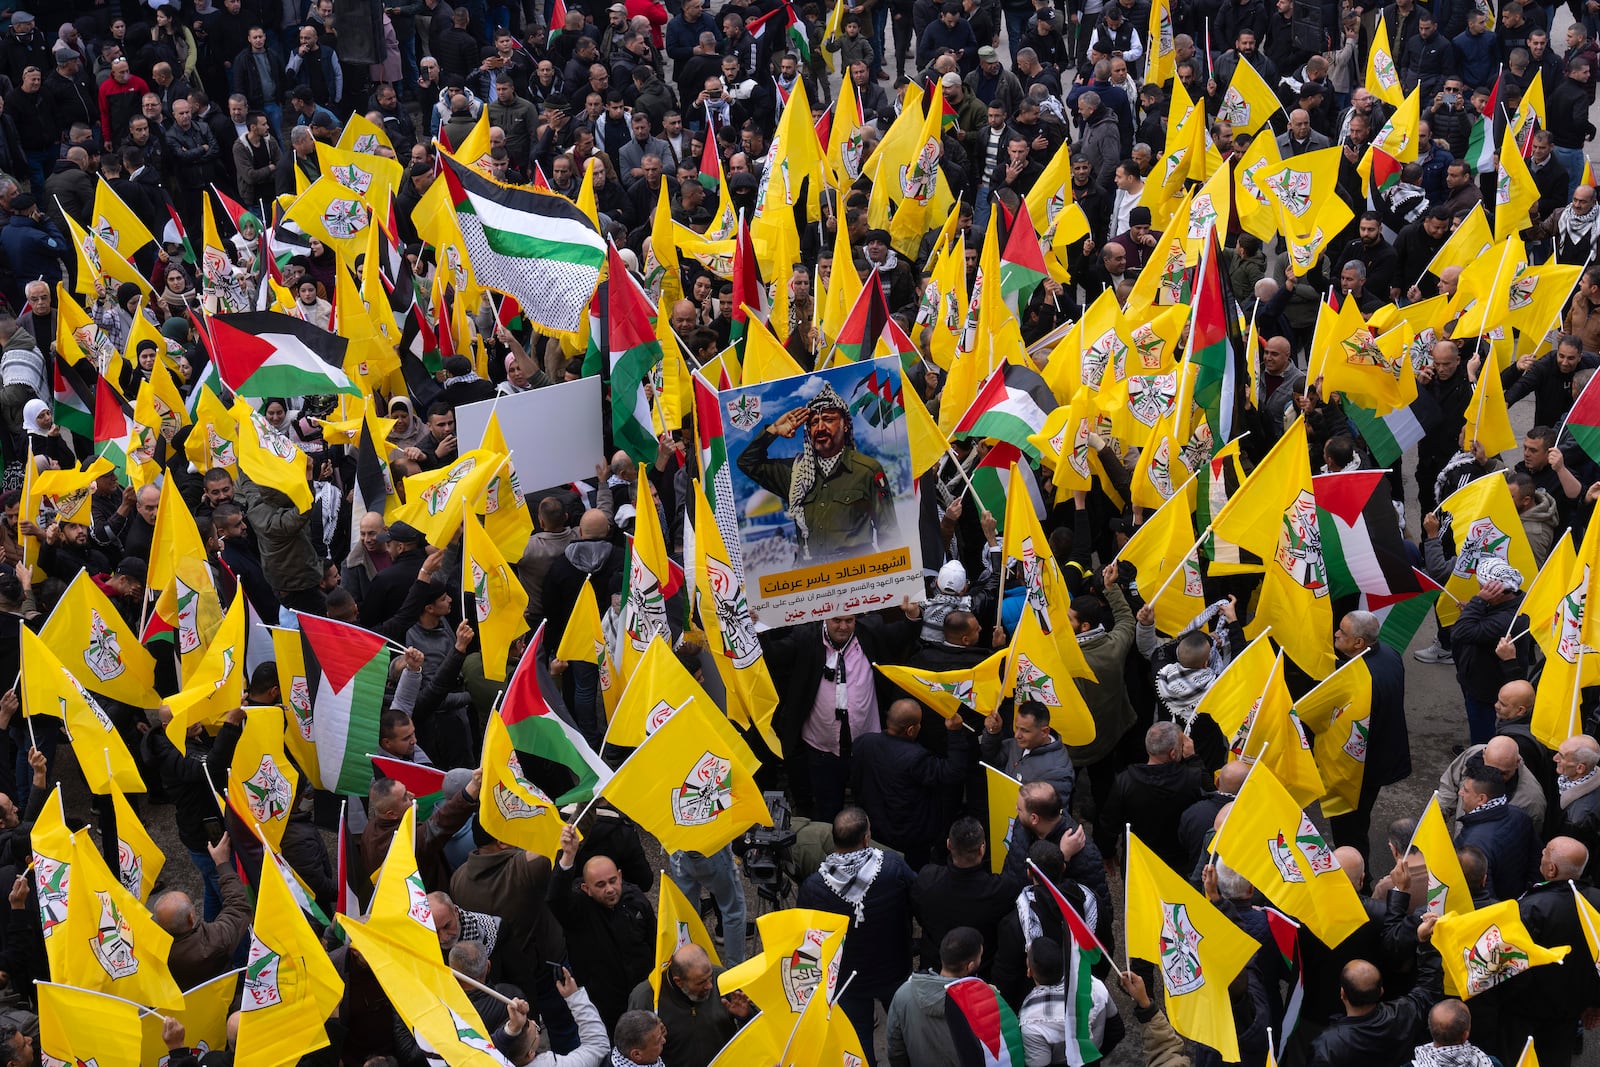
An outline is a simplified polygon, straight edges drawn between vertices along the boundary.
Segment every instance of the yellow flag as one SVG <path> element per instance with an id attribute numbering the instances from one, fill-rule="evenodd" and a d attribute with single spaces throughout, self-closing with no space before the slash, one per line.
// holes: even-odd
<path id="1" fill-rule="evenodd" d="M 385 130 L 357 110 L 348 117 L 337 144 L 337 148 L 368 156 L 378 156 L 380 147 L 393 153 L 393 145 Z"/>
<path id="2" fill-rule="evenodd" d="M 1269 640 L 1263 635 L 1254 640 L 1235 656 L 1196 705 L 1196 714 L 1206 713 L 1216 724 L 1224 736 L 1234 742 L 1242 741 L 1242 732 L 1254 705 L 1259 702 L 1261 693 L 1267 688 L 1275 660 L 1275 653 Z"/>
<path id="3" fill-rule="evenodd" d="M 1380 13 L 1370 48 L 1365 84 L 1372 93 L 1391 106 L 1398 107 L 1405 101 L 1399 71 L 1392 53 L 1392 38 Z"/>
<path id="4" fill-rule="evenodd" d="M 39 1047 L 44 1063 L 95 1064 L 99 1067 L 136 1067 L 140 1064 L 141 1040 L 140 1006 L 122 998 L 71 986 L 40 981 L 36 984 L 39 1026 Z"/>
<path id="5" fill-rule="evenodd" d="M 313 503 L 306 472 L 306 457 L 287 437 L 271 428 L 254 408 L 237 396 L 231 410 L 237 429 L 237 461 L 244 476 L 260 485 L 276 490 L 286 496 L 301 513 L 308 511 Z"/>
<path id="6" fill-rule="evenodd" d="M 1257 887 L 1288 915 L 1304 923 L 1323 944 L 1338 945 L 1368 920 L 1356 891 L 1324 837 L 1267 766 L 1258 763 L 1250 772 L 1213 844 L 1217 856 Z"/>
<path id="7" fill-rule="evenodd" d="M 1547 947 L 1538 945 L 1522 921 L 1517 900 L 1507 900 L 1463 914 L 1452 914 L 1442 917 L 1433 928 L 1432 943 L 1439 952 L 1444 965 L 1444 986 L 1446 994 L 1466 999 L 1484 992 L 1533 967 L 1561 961 L 1572 950 L 1570 945 Z"/>
<path id="8" fill-rule="evenodd" d="M 1033 617 L 1040 637 L 1048 639 L 1057 648 L 1053 662 L 1060 664 L 1067 677 L 1097 681 L 1081 652 L 1067 619 L 1069 596 L 1064 579 L 1040 525 L 1018 464 L 1013 464 L 1009 477 L 1003 528 L 1002 566 L 1008 568 L 1020 562 L 1029 591 L 1027 616 Z M 1005 692 L 1013 691 L 1009 680 Z"/>
<path id="9" fill-rule="evenodd" d="M 286 758 L 284 750 L 285 723 L 283 709 L 280 705 L 249 706 L 229 770 L 227 798 L 230 806 L 247 827 L 254 823 L 273 850 L 279 848 L 292 811 L 299 774 Z"/>
<path id="10" fill-rule="evenodd" d="M 227 1043 L 227 1023 L 234 994 L 238 984 L 239 973 L 236 969 L 184 992 L 184 1004 L 181 1009 L 169 1010 L 167 1014 L 178 1019 L 185 1026 L 185 1040 L 192 1048 L 223 1049 Z M 144 1064 L 160 1064 L 169 1052 L 161 1033 L 163 1021 L 158 1015 L 148 1014 L 141 1019 Z"/>
<path id="11" fill-rule="evenodd" d="M 722 717 L 714 708 L 696 715 L 688 707 L 668 717 L 635 750 L 601 791 L 611 804 L 657 838 L 668 851 L 695 851 L 709 856 L 754 825 L 770 826 L 773 821 L 747 762 L 753 758 L 746 747 L 743 753 L 706 725 Z M 744 748 L 729 725 L 727 733 Z"/>
<path id="12" fill-rule="evenodd" d="M 437 931 L 415 857 L 415 833 L 416 807 L 413 803 L 403 816 L 377 875 L 365 927 L 392 942 L 420 955 L 438 955 Z M 341 926 L 347 931 L 358 924 L 341 919 Z"/>
<path id="13" fill-rule="evenodd" d="M 484 432 L 482 447 L 488 451 L 506 454 L 507 460 L 487 486 L 484 499 L 484 529 L 507 560 L 519 560 L 533 531 L 533 519 L 518 480 L 510 449 L 505 440 L 496 412 L 491 410 Z"/>
<path id="14" fill-rule="evenodd" d="M 987 800 L 988 857 L 991 873 L 998 875 L 1003 869 L 1009 840 L 1016 817 L 1016 811 L 1021 782 L 984 763 Z"/>
<path id="15" fill-rule="evenodd" d="M 905 403 L 907 432 L 912 459 L 913 474 L 918 477 L 930 470 L 942 459 L 949 448 L 948 440 L 930 414 L 917 389 L 913 387 L 902 391 Z"/>
<path id="16" fill-rule="evenodd" d="M 124 258 L 131 258 L 133 254 L 156 241 L 149 229 L 110 186 L 103 176 L 97 176 L 93 209 L 89 229 L 114 251 Z"/>
<path id="17" fill-rule="evenodd" d="M 485 677 L 492 681 L 504 681 L 510 647 L 515 640 L 529 631 L 526 615 L 528 596 L 521 582 L 471 510 L 467 508 L 464 515 L 465 526 L 462 540 L 463 588 L 472 592 L 475 608 L 476 626 L 482 645 L 482 663 Z"/>
<path id="18" fill-rule="evenodd" d="M 1067 746 L 1088 745 L 1095 738 L 1095 723 L 1078 687 L 1058 651 L 1058 643 L 1043 631 L 1036 612 L 1024 609 L 1007 658 L 1003 694 L 1013 697 L 1018 706 L 1028 701 L 1036 702 L 1048 709 L 1050 726 Z M 1075 645 L 1076 641 L 1069 631 L 1068 638 Z"/>
<path id="19" fill-rule="evenodd" d="M 1494 242 L 1494 236 L 1489 227 L 1482 203 L 1474 206 L 1431 259 L 1427 271 L 1439 276 L 1450 266 L 1465 267 L 1478 259 Z"/>
<path id="20" fill-rule="evenodd" d="M 1246 763 L 1256 763 L 1269 767 L 1299 805 L 1308 806 L 1323 794 L 1324 786 L 1307 738 L 1293 710 L 1292 701 L 1284 681 L 1283 655 L 1280 651 L 1275 660 L 1265 688 L 1252 699 L 1244 726 L 1232 747 L 1232 756 Z"/>
<path id="21" fill-rule="evenodd" d="M 238 475 L 237 454 L 238 423 L 208 384 L 200 384 L 195 407 L 194 428 L 185 441 L 185 452 L 189 460 L 202 474 L 216 468 L 227 470 L 236 480 Z"/>
<path id="22" fill-rule="evenodd" d="M 1309 230 L 1303 234 L 1285 233 L 1291 265 L 1299 276 L 1310 272 L 1330 240 L 1345 229 L 1355 216 L 1352 210 L 1338 195 L 1331 195 L 1326 201 L 1321 203 L 1312 219 Z"/>
<path id="23" fill-rule="evenodd" d="M 488 716 L 481 763 L 482 781 L 479 797 L 478 819 L 485 831 L 498 840 L 536 854 L 550 856 L 559 852 L 563 824 L 559 812 L 550 798 L 526 778 L 503 719 L 497 712 Z"/>
<path id="24" fill-rule="evenodd" d="M 1528 582 L 1538 569 L 1503 474 L 1493 473 L 1470 482 L 1444 500 L 1439 507 L 1441 513 L 1449 516 L 1453 538 L 1457 546 L 1457 558 L 1445 586 L 1448 596 L 1439 598 L 1437 608 L 1441 625 L 1451 625 L 1459 615 L 1458 603 L 1464 603 L 1478 592 L 1476 570 L 1481 559 L 1492 556 L 1512 564 Z"/>
<path id="25" fill-rule="evenodd" d="M 1372 147 L 1381 150 L 1400 163 L 1414 162 L 1418 156 L 1418 128 L 1420 120 L 1420 86 L 1411 91 L 1372 141 Z"/>
<path id="26" fill-rule="evenodd" d="M 832 998 L 839 977 L 837 956 L 850 922 L 850 916 L 821 911 L 792 908 L 758 916 L 756 923 L 763 952 L 725 970 L 718 978 L 718 989 L 722 996 L 739 989 L 766 1014 L 779 1021 L 779 1029 L 793 1026 L 814 993 Z"/>
<path id="27" fill-rule="evenodd" d="M 782 757 L 782 745 L 772 721 L 779 700 L 749 608 L 745 586 L 724 541 L 713 508 L 700 482 L 694 484 L 695 591 L 710 653 L 726 692 L 729 717 L 747 729 L 754 726 L 771 752 Z"/>
<path id="28" fill-rule="evenodd" d="M 1432 794 L 1417 825 L 1409 848 L 1421 852 L 1427 871 L 1427 886 L 1423 897 L 1425 912 L 1436 915 L 1466 915 L 1474 910 L 1471 891 L 1461 867 L 1456 849 L 1440 809 L 1437 794 Z"/>
<path id="29" fill-rule="evenodd" d="M 773 334 L 766 324 L 750 310 L 743 371 L 743 384 L 749 385 L 802 375 L 804 371 Z M 843 269 L 852 269 L 847 263 Z"/>
<path id="30" fill-rule="evenodd" d="M 595 663 L 599 669 L 599 688 L 603 699 L 607 723 L 611 721 L 621 698 L 622 690 L 602 627 L 600 614 L 593 589 L 592 578 L 586 578 L 555 653 L 562 660 Z"/>
<path id="31" fill-rule="evenodd" d="M 391 374 L 400 368 L 394 347 L 400 338 L 388 336 L 380 324 L 381 318 L 393 322 L 386 296 L 376 315 L 371 313 L 350 270 L 342 262 L 335 267 L 335 281 L 333 331 L 348 342 L 342 368 L 355 384 L 367 394 L 383 389 Z M 366 240 L 370 277 L 376 280 L 379 267 L 376 261 L 376 227 L 371 227 L 371 240 Z"/>
<path id="32" fill-rule="evenodd" d="M 1164 633 L 1177 634 L 1204 609 L 1204 597 L 1195 546 L 1196 539 L 1190 513 L 1190 493 L 1176 493 L 1149 516 L 1124 546 L 1117 558 L 1136 566 L 1141 588 L 1148 598 L 1161 591 L 1154 601 L 1147 601 L 1155 612 L 1157 629 Z M 1167 579 L 1178 568 L 1183 572 L 1168 583 Z"/>
<path id="33" fill-rule="evenodd" d="M 323 1024 L 338 1006 L 344 991 L 343 981 L 307 921 L 276 863 L 262 862 L 240 1009 L 237 1062 L 243 1067 L 265 1067 L 289 1063 L 329 1044 Z"/>
<path id="34" fill-rule="evenodd" d="M 1175 75 L 1175 49 L 1170 0 L 1157 0 L 1151 6 L 1149 23 L 1147 27 L 1147 63 L 1146 80 L 1151 83 L 1163 84 Z"/>
<path id="35" fill-rule="evenodd" d="M 67 891 L 68 904 L 66 921 L 57 933 L 65 939 L 60 979 L 81 987 L 121 997 L 157 1009 L 182 1007 L 182 994 L 170 975 L 167 962 L 173 938 L 158 926 L 140 901 L 126 890 L 107 867 L 90 835 L 80 834 L 74 837 L 72 862 Z"/>
<path id="36" fill-rule="evenodd" d="M 183 751 L 187 729 L 194 724 L 209 725 L 220 723 L 228 712 L 242 705 L 246 678 L 244 651 L 246 635 L 246 597 L 236 595 L 212 641 L 184 688 L 164 700 L 173 716 L 166 728 L 168 736 L 179 751 Z"/>
<path id="37" fill-rule="evenodd" d="M 1260 172 L 1259 180 L 1262 187 L 1277 204 L 1280 228 L 1286 234 L 1303 236 L 1312 232 L 1322 208 L 1337 197 L 1336 188 L 1342 149 L 1337 146 L 1292 157 Z"/>
<path id="38" fill-rule="evenodd" d="M 306 679 L 307 673 L 301 636 L 299 631 L 275 628 L 270 631 L 280 684 L 280 690 L 285 719 L 292 727 L 285 730 L 285 746 L 313 788 L 323 789 L 317 746 L 312 739 L 313 703 Z"/>
<path id="39" fill-rule="evenodd" d="M 180 498 L 174 478 L 163 479 L 153 535 L 147 587 L 159 591 L 155 614 L 170 627 L 185 671 L 193 670 L 204 648 L 212 639 L 221 623 L 222 613 L 208 558 L 192 513 Z"/>
<path id="40" fill-rule="evenodd" d="M 38 472 L 35 467 L 31 490 L 35 497 L 50 501 L 58 516 L 58 521 L 75 523 L 86 526 L 93 526 L 92 511 L 94 482 L 101 476 L 114 470 L 110 461 L 103 456 L 95 459 L 88 469 L 80 470 L 76 467 Z M 38 513 L 37 503 L 28 509 L 31 516 L 36 517 Z"/>
<path id="41" fill-rule="evenodd" d="M 164 854 L 151 838 L 133 810 L 121 788 L 112 780 L 109 790 L 115 815 L 118 854 L 119 878 L 124 887 L 142 902 L 147 900 L 165 865 Z"/>
<path id="42" fill-rule="evenodd" d="M 1508 240 L 1530 225 L 1529 209 L 1539 200 L 1539 192 L 1511 129 L 1508 127 L 1502 138 L 1496 172 L 1494 224 L 1495 241 Z"/>
<path id="43" fill-rule="evenodd" d="M 781 1024 L 764 1023 L 758 1015 L 755 1025 L 744 1025 L 738 1029 L 707 1067 L 744 1067 L 756 1063 L 778 1063 L 788 1044 L 787 1035 L 780 1033 Z"/>
<path id="44" fill-rule="evenodd" d="M 337 251 L 344 262 L 351 262 L 363 252 L 369 226 L 374 224 L 373 212 L 368 200 L 325 173 L 293 201 L 283 217 L 300 226 L 307 235 L 315 238 Z"/>
<path id="45" fill-rule="evenodd" d="M 74 836 L 66 826 L 59 783 L 53 789 L 31 831 L 30 841 L 40 920 L 50 974 L 64 974 L 66 947 L 66 933 L 62 925 L 67 918 L 70 875 L 74 854 Z"/>
<path id="46" fill-rule="evenodd" d="M 998 706 L 1001 698 L 1002 671 L 1005 654 L 1001 649 L 973 667 L 940 672 L 924 670 L 915 667 L 875 664 L 877 670 L 907 694 L 928 706 L 947 719 L 957 715 L 963 710 L 982 717 Z"/>
<path id="47" fill-rule="evenodd" d="M 1276 203 L 1264 189 L 1261 176 L 1275 169 L 1282 161 L 1274 137 L 1256 137 L 1238 160 L 1235 169 L 1236 190 L 1233 201 L 1242 229 L 1263 240 L 1271 238 L 1277 232 Z"/>
<path id="48" fill-rule="evenodd" d="M 606 735 L 611 743 L 624 747 L 639 747 L 670 718 L 684 712 L 697 721 L 699 728 L 712 733 L 718 745 L 731 751 L 738 762 L 751 774 L 760 763 L 704 690 L 673 653 L 666 639 L 657 635 L 650 639 L 642 656 L 629 677 Z"/>
<path id="49" fill-rule="evenodd" d="M 1176 1032 L 1216 1049 L 1228 1063 L 1238 1059 L 1237 1038 L 1228 987 L 1260 947 L 1133 835 L 1129 833 L 1126 876 L 1128 953 L 1160 967 L 1165 989 L 1165 1007 Z"/>
<path id="50" fill-rule="evenodd" d="M 864 285 L 854 267 L 853 253 L 847 226 L 839 226 L 836 230 L 831 271 L 823 301 L 824 305 L 821 326 L 822 337 L 829 343 L 836 341 Z M 841 105 L 845 90 L 841 90 Z"/>
<path id="51" fill-rule="evenodd" d="M 662 871 L 659 878 L 659 899 L 655 943 L 656 966 L 646 975 L 658 1004 L 663 975 L 675 952 L 689 944 L 699 945 L 706 952 L 714 966 L 720 966 L 720 957 L 699 913 L 673 881 Z"/>
<path id="52" fill-rule="evenodd" d="M 1383 415 L 1407 405 L 1416 397 L 1415 376 L 1410 365 L 1409 354 L 1393 343 L 1385 348 L 1365 321 L 1355 300 L 1347 297 L 1337 312 L 1331 311 L 1325 301 L 1319 304 L 1317 327 L 1312 346 L 1312 381 L 1321 380 L 1320 395 L 1327 396 L 1335 392 L 1348 392 Z"/>
<path id="53" fill-rule="evenodd" d="M 405 504 L 396 512 L 396 519 L 407 522 L 423 534 L 429 543 L 442 548 L 448 545 L 461 525 L 464 506 L 481 498 L 507 456 L 481 448 L 461 454 L 449 466 L 409 476 L 405 480 Z"/>
<path id="54" fill-rule="evenodd" d="M 1486 359 L 1480 370 L 1466 414 L 1466 430 L 1465 441 L 1469 450 L 1473 443 L 1481 444 L 1487 456 L 1492 458 L 1518 447 L 1519 440 L 1511 424 L 1498 369 L 1493 359 Z"/>
<path id="55" fill-rule="evenodd" d="M 1552 625 L 1557 617 L 1561 602 L 1568 590 L 1567 581 L 1577 557 L 1572 541 L 1572 533 L 1570 528 L 1563 531 L 1534 580 L 1525 586 L 1525 593 L 1520 611 L 1528 617 L 1531 635 L 1549 658 L 1560 634 Z"/>
<path id="56" fill-rule="evenodd" d="M 951 370 L 960 337 L 963 331 L 969 301 L 965 265 L 965 234 L 957 236 L 954 246 L 940 254 L 938 261 L 930 271 L 931 283 L 937 286 L 938 304 L 932 311 L 929 341 L 929 353 L 936 365 L 947 371 Z"/>
<path id="57" fill-rule="evenodd" d="M 1581 732 L 1581 695 L 1584 684 L 1593 684 L 1593 672 L 1600 657 L 1590 658 L 1597 646 L 1587 642 L 1597 639 L 1586 602 L 1592 576 L 1600 565 L 1600 534 L 1591 529 L 1585 536 L 1580 552 L 1572 553 L 1569 536 L 1564 538 L 1565 560 L 1558 545 L 1530 589 L 1525 602 L 1538 596 L 1529 615 L 1531 630 L 1545 652 L 1546 661 L 1537 686 L 1533 714 L 1529 725 L 1534 737 L 1553 750 L 1570 737 Z M 1551 615 L 1541 622 L 1538 617 L 1548 611 Z"/>
<path id="58" fill-rule="evenodd" d="M 1349 661 L 1294 703 L 1295 713 L 1304 726 L 1315 734 L 1314 757 L 1324 781 L 1325 790 L 1321 803 L 1323 815 L 1332 816 L 1354 811 L 1358 804 L 1367 753 L 1371 700 L 1371 675 L 1361 656 Z"/>
<path id="59" fill-rule="evenodd" d="M 1278 100 L 1272 89 L 1249 62 L 1237 63 L 1215 117 L 1230 123 L 1235 133 L 1253 135 L 1281 109 Z M 1224 230 L 1226 226 L 1226 216 L 1222 215 Z"/>
<path id="60" fill-rule="evenodd" d="M 38 636 L 86 689 L 142 709 L 158 707 L 162 700 L 154 691 L 155 662 L 111 602 L 85 571 L 75 577 Z"/>
<path id="61" fill-rule="evenodd" d="M 1591 960 L 1600 960 L 1600 912 L 1573 884 L 1572 888 L 1585 939 L 1588 946 Z M 1525 1067 L 1520 1062 L 1518 1067 Z M 1536 1062 L 1532 1067 L 1537 1067 Z"/>
<path id="62" fill-rule="evenodd" d="M 373 204 L 385 204 L 392 193 L 399 189 L 404 170 L 398 160 L 351 148 L 330 146 L 320 142 L 315 146 L 320 173 Z"/>

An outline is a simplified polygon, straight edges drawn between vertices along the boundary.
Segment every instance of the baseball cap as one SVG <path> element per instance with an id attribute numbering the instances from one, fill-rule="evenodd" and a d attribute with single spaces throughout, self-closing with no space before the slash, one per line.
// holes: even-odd
<path id="1" fill-rule="evenodd" d="M 425 540 L 422 534 L 413 526 L 403 521 L 397 521 L 389 525 L 387 534 L 388 540 L 412 543 L 419 543 Z"/>
<path id="2" fill-rule="evenodd" d="M 944 74 L 941 79 L 941 86 L 947 88 L 961 85 L 961 78 L 959 74 L 952 71 Z"/>
<path id="3" fill-rule="evenodd" d="M 146 582 L 148 573 L 147 566 L 144 561 L 134 557 L 124 558 L 116 567 L 113 574 L 134 580 L 142 584 Z"/>
<path id="4" fill-rule="evenodd" d="M 967 584 L 966 570 L 961 562 L 957 560 L 950 560 L 941 567 L 936 578 L 936 586 L 942 592 L 950 594 L 959 594 L 964 590 Z"/>
<path id="5" fill-rule="evenodd" d="M 11 26 L 15 27 L 35 22 L 35 16 L 25 11 L 20 10 L 12 13 L 10 21 Z"/>
<path id="6" fill-rule="evenodd" d="M 978 57 L 981 61 L 992 62 L 998 58 L 998 54 L 994 47 L 985 45 L 978 49 Z"/>

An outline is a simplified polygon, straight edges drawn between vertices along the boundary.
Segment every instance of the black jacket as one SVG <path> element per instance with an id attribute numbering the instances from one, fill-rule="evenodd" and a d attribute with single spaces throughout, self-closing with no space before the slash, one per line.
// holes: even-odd
<path id="1" fill-rule="evenodd" d="M 1535 967 L 1514 979 L 1504 987 L 1516 1015 L 1542 1020 L 1576 1021 L 1581 1011 L 1600 1001 L 1600 982 L 1570 884 L 1565 880 L 1538 883 L 1527 890 L 1518 903 L 1521 918 L 1536 943 L 1545 946 L 1571 945 L 1571 952 L 1560 966 Z M 1588 885 L 1577 889 L 1592 907 L 1600 907 L 1600 891 Z"/>
<path id="2" fill-rule="evenodd" d="M 1547 111 L 1550 132 L 1556 148 L 1582 149 L 1586 139 L 1594 134 L 1596 128 L 1589 120 L 1589 99 L 1586 87 L 1566 76 L 1547 91 Z"/>
<path id="3" fill-rule="evenodd" d="M 1513 363 L 1500 374 L 1507 407 L 1528 395 L 1533 395 L 1535 400 L 1533 421 L 1535 425 L 1555 426 L 1561 422 L 1575 400 L 1574 379 L 1579 370 L 1600 366 L 1600 356 L 1585 352 L 1573 372 L 1563 372 L 1558 365 L 1555 352 L 1550 352 L 1536 360 L 1526 371 L 1519 371 Z"/>
<path id="4" fill-rule="evenodd" d="M 598 604 L 607 605 L 614 588 L 620 586 L 624 565 L 623 554 L 610 540 L 575 541 L 568 545 L 563 554 L 553 562 L 545 576 L 543 598 L 547 629 L 546 640 L 551 648 L 557 647 L 568 619 L 586 580 L 593 577 L 593 591 Z"/>
<path id="5" fill-rule="evenodd" d="M 943 840 L 948 826 L 940 798 L 962 783 L 972 760 L 973 749 L 965 728 L 948 733 L 948 756 L 940 759 L 914 739 L 872 732 L 854 740 L 851 764 L 851 787 L 856 800 L 868 813 L 875 837 L 902 852 L 917 846 L 932 846 Z"/>
<path id="6" fill-rule="evenodd" d="M 1527 635 L 1517 640 L 1518 656 L 1511 660 L 1501 660 L 1494 651 L 1500 639 L 1508 634 L 1521 608 L 1523 597 L 1521 593 L 1499 604 L 1491 604 L 1476 595 L 1462 605 L 1459 618 L 1452 628 L 1452 649 L 1458 683 L 1465 695 L 1489 704 L 1495 701 L 1502 686 L 1508 682 L 1526 678 L 1530 654 Z"/>
<path id="7" fill-rule="evenodd" d="M 1487 886 L 1496 901 L 1514 898 L 1536 877 L 1540 848 L 1530 817 L 1521 809 L 1508 802 L 1490 807 L 1482 807 L 1460 816 L 1460 829 L 1454 840 L 1458 849 L 1471 845 L 1481 850 L 1488 859 Z"/>
<path id="8" fill-rule="evenodd" d="M 1441 957 L 1429 945 L 1418 948 L 1418 975 L 1415 987 L 1403 996 L 1385 1000 L 1365 1016 L 1337 1018 L 1313 1041 L 1309 1067 L 1348 1067 L 1353 1064 L 1391 1065 L 1409 1062 L 1413 1048 L 1427 1038 L 1427 1013 L 1443 997 Z"/>
<path id="9" fill-rule="evenodd" d="M 394 559 L 389 566 L 372 578 L 365 596 L 361 599 L 359 621 L 364 628 L 376 629 L 398 613 L 417 578 L 426 556 L 422 551 L 411 551 Z"/>
<path id="10" fill-rule="evenodd" d="M 851 905 L 830 889 L 818 871 L 809 875 L 799 888 L 796 906 L 848 916 L 850 920 L 839 962 L 841 974 L 857 973 L 852 989 L 888 999 L 911 972 L 911 888 L 915 879 L 911 870 L 900 855 L 884 850 L 881 869 L 863 897 L 863 919 L 857 920 Z"/>
<path id="11" fill-rule="evenodd" d="M 912 906 L 921 930 L 918 948 L 922 968 L 936 968 L 939 964 L 939 944 L 945 934 L 962 925 L 976 928 L 984 937 L 984 959 L 979 971 L 987 977 L 994 960 L 998 927 L 1004 916 L 1013 911 L 1021 884 L 1013 878 L 991 873 L 987 855 L 984 862 L 975 867 L 963 868 L 947 864 L 929 864 L 919 871 L 912 889 Z"/>
<path id="12" fill-rule="evenodd" d="M 1386 786 L 1407 778 L 1412 770 L 1408 729 L 1404 706 L 1405 670 L 1400 655 L 1388 646 L 1380 643 L 1369 650 L 1363 658 L 1372 679 L 1372 694 L 1365 776 L 1374 786 Z"/>
<path id="13" fill-rule="evenodd" d="M 578 866 L 564 871 L 557 863 L 549 885 L 548 898 L 551 911 L 562 925 L 570 951 L 573 976 L 588 992 L 609 1032 L 627 1009 L 628 998 L 635 985 L 647 976 L 655 961 L 655 914 L 645 894 L 635 886 L 623 881 L 619 902 L 609 909 L 582 893 L 578 885 Z"/>
<path id="14" fill-rule="evenodd" d="M 1120 856 L 1125 824 L 1169 866 L 1182 871 L 1187 852 L 1178 837 L 1178 818 L 1183 809 L 1201 798 L 1207 790 L 1207 775 L 1197 758 L 1173 763 L 1131 765 L 1118 774 L 1102 811 L 1096 834 L 1097 840 L 1114 843 L 1110 852 L 1113 858 Z"/>

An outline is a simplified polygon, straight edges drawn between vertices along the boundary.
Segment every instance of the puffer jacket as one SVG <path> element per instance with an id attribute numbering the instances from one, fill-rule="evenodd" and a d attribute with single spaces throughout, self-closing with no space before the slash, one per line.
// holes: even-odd
<path id="1" fill-rule="evenodd" d="M 317 587 L 323 575 L 321 555 L 311 533 L 310 513 L 300 513 L 282 492 L 257 484 L 241 472 L 235 496 L 257 538 L 263 572 L 275 592 L 280 596 Z"/>

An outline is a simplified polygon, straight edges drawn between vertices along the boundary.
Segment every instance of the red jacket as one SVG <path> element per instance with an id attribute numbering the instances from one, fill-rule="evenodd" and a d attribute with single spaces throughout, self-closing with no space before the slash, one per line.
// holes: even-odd
<path id="1" fill-rule="evenodd" d="M 103 135 L 108 144 L 117 140 L 112 129 L 111 112 L 109 101 L 112 96 L 130 93 L 136 93 L 141 97 L 150 91 L 148 84 L 136 74 L 130 74 L 128 82 L 120 84 L 113 78 L 107 78 L 99 87 L 98 98 Z M 153 135 L 159 131 L 151 130 Z"/>

